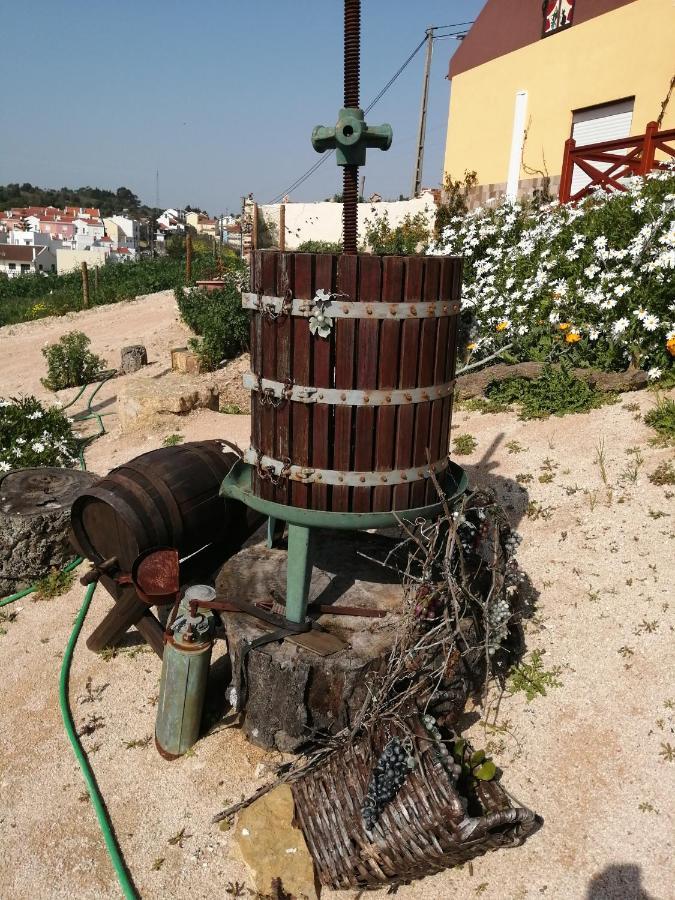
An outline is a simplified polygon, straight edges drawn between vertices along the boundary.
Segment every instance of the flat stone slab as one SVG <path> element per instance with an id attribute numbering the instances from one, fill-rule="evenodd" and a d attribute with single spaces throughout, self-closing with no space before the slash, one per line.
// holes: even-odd
<path id="1" fill-rule="evenodd" d="M 120 383 L 117 396 L 117 410 L 122 431 L 129 431 L 152 425 L 159 419 L 168 415 L 185 415 L 196 409 L 205 409 L 218 410 L 219 390 L 215 382 L 205 382 L 203 377 L 166 373 L 160 379 L 141 377 L 125 380 Z"/>

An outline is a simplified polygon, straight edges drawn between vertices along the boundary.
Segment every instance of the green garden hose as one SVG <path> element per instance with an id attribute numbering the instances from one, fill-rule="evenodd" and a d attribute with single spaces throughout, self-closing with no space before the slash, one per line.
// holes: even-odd
<path id="1" fill-rule="evenodd" d="M 60 672 L 59 689 L 59 702 L 65 729 L 82 772 L 104 841 L 124 897 L 137 900 L 138 896 L 127 870 L 115 838 L 110 820 L 88 759 L 78 739 L 68 701 L 68 688 L 70 667 L 75 646 L 96 587 L 95 583 L 88 587 L 81 607 L 79 611 L 66 647 Z"/>

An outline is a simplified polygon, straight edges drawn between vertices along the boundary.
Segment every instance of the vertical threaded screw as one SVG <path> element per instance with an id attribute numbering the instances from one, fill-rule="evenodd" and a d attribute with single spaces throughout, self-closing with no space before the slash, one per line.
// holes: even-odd
<path id="1" fill-rule="evenodd" d="M 345 0 L 344 11 L 344 108 L 359 108 L 360 88 L 360 0 Z M 353 165 L 344 166 L 343 181 L 343 253 L 352 254 L 357 253 L 358 227 L 358 167 Z"/>

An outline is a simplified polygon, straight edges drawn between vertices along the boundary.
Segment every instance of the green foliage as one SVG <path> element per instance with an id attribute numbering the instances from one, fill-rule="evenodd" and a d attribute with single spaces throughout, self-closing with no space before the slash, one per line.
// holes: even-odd
<path id="1" fill-rule="evenodd" d="M 299 245 L 296 252 L 319 253 L 342 253 L 342 242 L 335 242 L 316 240 L 306 240 Z"/>
<path id="2" fill-rule="evenodd" d="M 42 353 L 47 361 L 48 377 L 41 380 L 45 386 L 54 391 L 88 384 L 95 380 L 105 368 L 106 361 L 88 350 L 91 340 L 81 331 L 72 331 L 62 336 L 56 344 L 49 345 L 43 348 Z"/>
<path id="3" fill-rule="evenodd" d="M 0 473 L 13 469 L 40 466 L 70 466 L 74 464 L 77 454 L 77 441 L 72 431 L 71 423 L 58 407 L 45 407 L 33 396 L 21 398 L 0 399 Z"/>
<path id="4" fill-rule="evenodd" d="M 400 225 L 394 227 L 390 225 L 388 213 L 381 215 L 376 215 L 373 220 L 365 219 L 365 243 L 375 255 L 411 255 L 425 252 L 430 239 L 429 226 L 426 216 L 421 212 L 414 215 L 409 214 L 405 216 Z"/>
<path id="5" fill-rule="evenodd" d="M 453 439 L 453 447 L 455 455 L 469 455 L 474 452 L 478 444 L 476 439 L 470 434 L 465 433 L 459 435 Z"/>
<path id="6" fill-rule="evenodd" d="M 675 400 L 669 397 L 663 397 L 658 400 L 657 405 L 643 416 L 645 423 L 656 430 L 660 436 L 671 442 L 675 440 Z"/>
<path id="7" fill-rule="evenodd" d="M 653 473 L 649 475 L 649 481 L 654 484 L 659 486 L 670 485 L 675 485 L 675 467 L 671 461 L 665 461 L 657 467 Z"/>
<path id="8" fill-rule="evenodd" d="M 671 306 L 675 289 L 675 166 L 628 182 L 627 192 L 598 193 L 578 204 L 501 204 L 454 215 L 429 252 L 464 257 L 463 286 L 462 340 L 478 360 L 508 346 L 512 360 L 567 361 L 572 365 L 619 371 L 631 363 L 647 370 L 653 382 L 666 377 L 673 361 L 668 348 L 675 352 L 675 328 Z"/>
<path id="9" fill-rule="evenodd" d="M 224 359 L 233 358 L 247 347 L 249 334 L 249 315 L 241 306 L 241 292 L 245 276 L 243 265 L 234 258 L 230 261 L 230 268 L 224 272 L 224 289 L 209 292 L 195 288 L 176 288 L 176 297 L 181 316 L 185 322 L 199 337 L 190 341 L 190 347 L 196 353 L 203 369 L 210 371 L 218 367 Z"/>
<path id="10" fill-rule="evenodd" d="M 246 414 L 246 410 L 241 407 L 236 403 L 232 403 L 228 402 L 228 403 L 223 404 L 219 411 L 224 414 L 237 415 L 241 415 Z"/>
<path id="11" fill-rule="evenodd" d="M 26 182 L 22 184 L 14 183 L 0 186 L 0 209 L 5 209 L 33 206 L 55 206 L 61 208 L 68 206 L 99 208 L 103 217 L 126 210 L 136 216 L 158 214 L 160 210 L 141 205 L 138 197 L 127 187 L 119 187 L 116 191 L 89 186 L 77 188 L 44 189 Z"/>
<path id="12" fill-rule="evenodd" d="M 184 441 L 184 436 L 178 433 L 172 433 L 164 438 L 163 442 L 163 446 L 166 447 L 176 446 Z"/>
<path id="13" fill-rule="evenodd" d="M 531 380 L 520 378 L 508 379 L 488 387 L 487 392 L 490 399 L 506 405 L 515 404 L 520 405 L 520 415 L 521 419 L 545 418 L 551 415 L 561 416 L 566 414 L 585 412 L 609 402 L 614 402 L 614 395 L 600 393 L 573 374 L 565 364 L 558 366 L 546 365 L 538 378 Z"/>
<path id="14" fill-rule="evenodd" d="M 434 231 L 437 237 L 441 235 L 444 229 L 450 225 L 454 217 L 465 215 L 468 211 L 469 205 L 469 194 L 478 182 L 477 172 L 466 170 L 462 180 L 454 181 L 449 174 L 446 174 L 442 190 L 441 203 L 437 206 Z"/>
<path id="15" fill-rule="evenodd" d="M 531 702 L 536 696 L 546 696 L 546 689 L 552 687 L 559 687 L 563 685 L 557 678 L 561 671 L 560 666 L 550 670 L 545 670 L 543 666 L 543 651 L 536 650 L 532 652 L 530 663 L 520 662 L 512 671 L 509 683 L 509 690 L 513 693 L 521 691 L 525 692 L 527 703 Z"/>
<path id="16" fill-rule="evenodd" d="M 37 582 L 34 599 L 40 601 L 52 599 L 68 592 L 73 584 L 75 575 L 73 571 L 65 571 L 53 568 L 49 573 Z"/>
<path id="17" fill-rule="evenodd" d="M 78 271 L 61 275 L 27 274 L 12 278 L 0 278 L 0 325 L 12 324 L 55 315 L 61 315 L 82 309 L 82 291 L 81 276 Z M 140 295 L 173 288 L 185 280 L 185 262 L 184 255 L 176 258 L 165 256 L 105 265 L 98 270 L 98 288 L 90 274 L 90 304 L 94 306 L 132 299 Z M 193 279 L 207 278 L 215 273 L 217 266 L 212 254 L 198 253 L 193 259 L 192 270 Z"/>

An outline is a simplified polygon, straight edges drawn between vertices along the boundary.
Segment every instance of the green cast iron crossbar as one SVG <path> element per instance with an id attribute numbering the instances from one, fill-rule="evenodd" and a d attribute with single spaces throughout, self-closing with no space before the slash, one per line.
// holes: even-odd
<path id="1" fill-rule="evenodd" d="M 398 511 L 358 513 L 306 509 L 281 504 L 255 496 L 252 487 L 253 466 L 239 460 L 223 481 L 220 492 L 223 497 L 239 501 L 269 518 L 268 543 L 272 541 L 274 533 L 278 534 L 276 523 L 285 521 L 288 525 L 288 553 L 287 576 L 286 619 L 298 624 L 305 621 L 312 568 L 312 530 L 316 528 L 346 530 L 362 530 L 395 527 L 400 521 L 413 522 L 419 518 L 432 519 L 441 513 L 443 505 L 441 501 L 422 507 Z M 441 484 L 445 494 L 445 502 L 451 505 L 468 489 L 468 478 L 463 469 L 451 461 Z"/>

